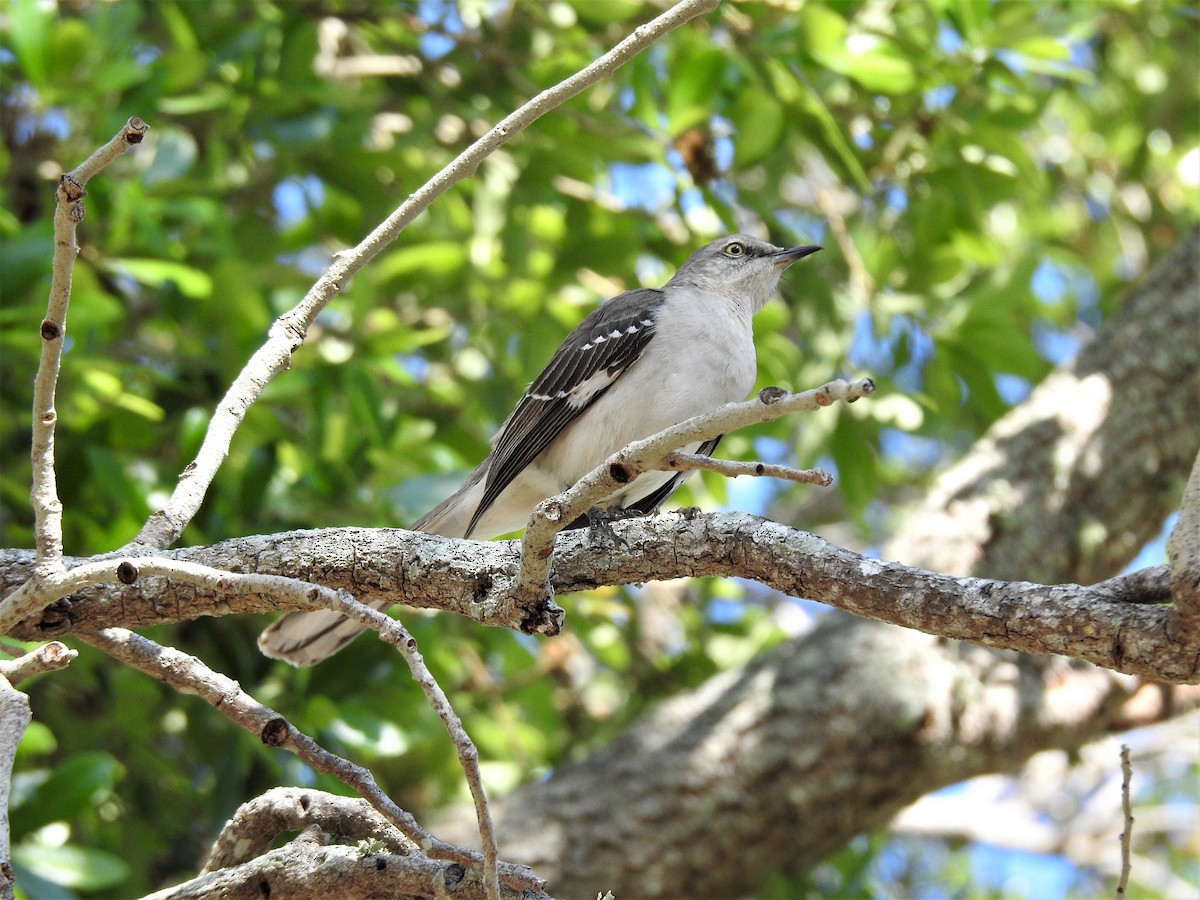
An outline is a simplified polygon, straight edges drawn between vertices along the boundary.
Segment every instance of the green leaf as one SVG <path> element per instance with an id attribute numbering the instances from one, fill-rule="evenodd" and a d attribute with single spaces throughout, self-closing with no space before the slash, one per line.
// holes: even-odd
<path id="1" fill-rule="evenodd" d="M 1063 39 L 1045 35 L 1037 35 L 1019 41 L 1012 45 L 1009 49 L 1024 56 L 1038 59 L 1063 61 L 1069 59 L 1070 55 L 1069 49 Z"/>
<path id="2" fill-rule="evenodd" d="M 751 87 L 742 91 L 739 95 L 730 116 L 736 132 L 734 143 L 734 166 L 741 168 L 750 166 L 766 156 L 778 146 L 783 136 L 785 119 L 784 109 L 777 99 L 760 88 Z"/>
<path id="3" fill-rule="evenodd" d="M 12 821 L 12 832 L 27 834 L 51 822 L 69 821 L 84 811 L 93 808 L 101 797 L 111 791 L 125 771 L 120 763 L 108 753 L 93 751 L 76 754 L 54 769 L 50 776 L 33 791 L 28 800 L 13 810 Z"/>
<path id="4" fill-rule="evenodd" d="M 867 49 L 818 54 L 815 58 L 830 69 L 850 77 L 869 90 L 894 95 L 900 95 L 910 92 L 916 84 L 916 75 L 912 65 L 882 41 L 873 38 L 863 42 L 869 45 Z"/>
<path id="5" fill-rule="evenodd" d="M 29 83 L 35 87 L 42 87 L 46 81 L 51 33 L 55 14 L 54 7 L 35 0 L 17 0 L 11 8 L 12 26 L 9 35 L 13 51 Z"/>
<path id="6" fill-rule="evenodd" d="M 871 193 L 871 183 L 857 155 L 847 139 L 846 135 L 825 104 L 814 90 L 804 86 L 801 92 L 799 103 L 802 109 L 816 121 L 817 130 L 809 136 L 816 146 L 823 151 L 831 164 L 839 168 L 853 180 L 861 192 Z"/>
<path id="7" fill-rule="evenodd" d="M 88 891 L 101 891 L 123 882 L 130 876 L 130 868 L 126 862 L 113 854 L 98 850 L 71 846 L 47 847 L 21 843 L 13 848 L 13 862 L 21 865 L 40 878 L 64 888 Z"/>
<path id="8" fill-rule="evenodd" d="M 875 441 L 873 432 L 853 415 L 844 410 L 840 410 L 830 444 L 830 449 L 837 467 L 836 479 L 839 490 L 856 517 L 860 516 L 877 494 L 879 483 L 874 451 Z"/>
<path id="9" fill-rule="evenodd" d="M 423 276 L 453 274 L 467 265 L 467 247 L 460 242 L 446 241 L 435 241 L 402 246 L 386 254 L 374 263 L 374 271 L 381 283 L 389 285 L 397 281 L 405 281 L 419 274 Z"/>
<path id="10" fill-rule="evenodd" d="M 718 94 L 718 87 L 727 65 L 726 54 L 718 50 L 707 50 L 686 56 L 680 64 L 673 66 L 670 76 L 667 98 L 667 126 L 670 134 L 676 135 L 690 127 L 707 121 L 715 111 L 714 99 Z"/>
<path id="11" fill-rule="evenodd" d="M 183 296 L 193 299 L 206 299 L 212 294 L 212 279 L 208 274 L 185 264 L 156 259 L 118 258 L 110 261 L 107 266 L 110 270 L 127 274 L 139 283 L 152 287 L 159 288 L 172 283 Z"/>

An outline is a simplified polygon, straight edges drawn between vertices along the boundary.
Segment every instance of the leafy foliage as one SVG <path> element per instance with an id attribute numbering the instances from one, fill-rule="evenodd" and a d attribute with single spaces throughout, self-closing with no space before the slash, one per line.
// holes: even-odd
<path id="1" fill-rule="evenodd" d="M 692 499 L 706 506 L 733 499 L 807 528 L 848 520 L 867 541 L 883 532 L 888 507 L 974 438 L 1063 356 L 1197 213 L 1200 123 L 1194 70 L 1196 11 L 1183 3 L 1024 4 L 939 0 L 926 4 L 733 4 L 681 31 L 519 137 L 424 215 L 321 316 L 305 348 L 250 413 L 185 543 L 300 527 L 407 524 L 431 505 L 486 452 L 488 436 L 563 335 L 600 298 L 636 284 L 657 284 L 693 247 L 718 231 L 764 226 L 777 243 L 824 242 L 828 251 L 801 264 L 758 323 L 760 383 L 802 388 L 865 369 L 882 384 L 879 400 L 729 438 L 726 452 L 837 466 L 836 496 L 694 481 Z M 59 391 L 58 469 L 69 553 L 106 551 L 129 540 L 197 450 L 210 411 L 276 316 L 295 302 L 336 249 L 355 242 L 423 181 L 521 100 L 581 67 L 655 11 L 645 2 L 434 3 L 126 0 L 63 5 L 14 0 L 1 44 L 0 268 L 3 272 L 0 524 L 6 546 L 29 546 L 29 393 L 49 275 L 53 181 L 135 114 L 153 126 L 144 147 L 90 184 Z M 144 891 L 187 874 L 218 826 L 240 801 L 281 780 L 338 787 L 255 745 L 209 710 L 85 652 L 68 671 L 37 684 L 14 821 L 23 854 L 27 893 Z M 514 784 L 606 740 L 655 699 L 689 685 L 779 639 L 772 598 L 721 585 L 570 597 L 571 634 L 541 644 L 440 617 L 409 616 L 426 655 L 478 742 L 495 785 Z M 397 801 L 419 813 L 452 801 L 463 789 L 441 727 L 383 648 L 365 641 L 313 673 L 287 671 L 256 656 L 252 639 L 261 622 L 223 620 L 179 626 L 168 635 L 340 750 L 370 765 Z"/>

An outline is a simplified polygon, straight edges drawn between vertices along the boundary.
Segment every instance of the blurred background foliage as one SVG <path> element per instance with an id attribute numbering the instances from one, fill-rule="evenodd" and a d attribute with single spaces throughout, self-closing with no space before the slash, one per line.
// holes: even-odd
<path id="1" fill-rule="evenodd" d="M 755 230 L 782 244 L 822 242 L 827 251 L 797 266 L 758 323 L 760 383 L 803 389 L 841 375 L 871 373 L 881 387 L 878 399 L 729 436 L 724 455 L 833 467 L 839 483 L 831 492 L 697 478 L 680 502 L 757 511 L 860 548 L 876 544 L 901 506 L 1109 315 L 1127 287 L 1197 219 L 1200 161 L 1196 6 L 1185 2 L 789 2 L 725 3 L 520 135 L 419 219 L 321 316 L 306 345 L 251 411 L 184 544 L 304 527 L 404 525 L 447 494 L 564 334 L 599 300 L 634 285 L 658 286 L 695 246 L 726 230 Z M 68 554 L 100 553 L 129 541 L 197 450 L 211 410 L 278 314 L 298 300 L 335 251 L 356 242 L 427 178 L 522 101 L 583 66 L 661 8 L 638 0 L 387 2 L 380 0 L 10 0 L 0 11 L 0 286 L 1 530 L 4 546 L 30 546 L 29 407 L 50 268 L 53 183 L 134 114 L 152 125 L 145 144 L 90 183 L 59 390 L 58 467 Z M 28 896 L 131 895 L 187 876 L 236 804 L 281 781 L 340 789 L 281 754 L 267 752 L 208 709 L 84 649 L 72 668 L 32 686 L 35 721 L 22 748 L 13 816 L 22 885 Z M 505 789 L 607 740 L 654 701 L 754 655 L 815 613 L 749 585 L 723 581 L 566 597 L 571 627 L 561 638 L 536 642 L 443 616 L 405 616 L 480 747 L 493 789 Z M 334 749 L 369 765 L 396 801 L 421 816 L 464 795 L 443 729 L 389 651 L 368 639 L 311 673 L 265 661 L 253 647 L 262 620 L 223 619 L 160 629 L 151 635 L 200 656 Z M 929 858 L 879 836 L 849 847 L 806 887 L 815 891 L 916 893 L 957 873 L 983 897 L 1014 893 L 952 852 L 931 876 Z M 1068 866 L 1065 892 L 1092 884 L 1090 870 Z M 801 889 L 784 879 L 763 896 Z"/>

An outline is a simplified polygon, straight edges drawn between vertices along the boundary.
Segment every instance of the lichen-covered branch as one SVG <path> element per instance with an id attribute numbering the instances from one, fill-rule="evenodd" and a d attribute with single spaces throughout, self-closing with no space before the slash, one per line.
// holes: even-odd
<path id="1" fill-rule="evenodd" d="M 280 786 L 241 805 L 219 834 L 201 874 L 239 865 L 267 851 L 281 833 L 302 831 L 316 824 L 326 834 L 347 839 L 376 841 L 391 853 L 407 855 L 421 852 L 419 846 L 375 810 L 364 799 L 339 796 L 319 790 Z"/>
<path id="2" fill-rule="evenodd" d="M 1170 613 L 1168 571 L 1161 566 L 1088 587 L 956 577 L 863 556 L 770 520 L 741 513 L 673 513 L 614 525 L 628 547 L 618 552 L 592 545 L 582 532 L 561 535 L 549 579 L 558 595 L 592 588 L 693 576 L 741 577 L 754 580 L 790 595 L 823 602 L 870 618 L 993 647 L 1065 655 L 1164 682 L 1193 682 L 1200 679 L 1200 646 L 1168 639 L 1166 628 Z M 222 569 L 320 580 L 327 589 L 349 591 L 362 603 L 391 600 L 416 607 L 457 612 L 489 625 L 521 629 L 540 612 L 508 606 L 520 563 L 516 542 L 475 543 L 398 530 L 342 528 L 243 538 L 208 547 L 180 550 L 172 555 Z M 278 595 L 240 594 L 146 577 L 134 584 L 98 586 L 73 595 L 67 610 L 51 606 L 39 622 L 28 621 L 12 634 L 31 640 L 53 637 L 75 628 L 138 627 L 211 615 L 307 608 L 311 604 L 278 600 Z M 30 553 L 0 552 L 0 580 L 20 579 L 33 562 Z M 369 609 L 359 619 L 379 630 L 387 618 Z"/>

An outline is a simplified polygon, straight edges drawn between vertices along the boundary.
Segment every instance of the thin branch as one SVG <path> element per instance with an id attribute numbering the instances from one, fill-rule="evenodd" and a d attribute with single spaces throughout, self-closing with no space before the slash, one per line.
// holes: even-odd
<path id="1" fill-rule="evenodd" d="M 413 678 L 421 688 L 429 703 L 442 720 L 453 742 L 474 803 L 484 857 L 484 876 L 490 900 L 494 900 L 493 893 L 498 897 L 497 866 L 498 852 L 494 827 L 478 763 L 478 752 L 445 694 L 426 666 L 415 640 L 403 625 L 380 611 L 351 599 L 345 592 L 336 592 L 336 602 L 328 607 L 357 620 L 377 632 L 382 640 L 398 649 L 408 665 Z"/>
<path id="2" fill-rule="evenodd" d="M 34 384 L 33 412 L 31 501 L 35 519 L 34 533 L 39 563 L 36 574 L 45 574 L 62 568 L 62 505 L 58 496 L 54 462 L 54 442 L 56 419 L 55 398 L 70 299 L 73 265 L 78 252 L 76 227 L 83 220 L 87 181 L 104 167 L 142 140 L 148 127 L 139 117 L 129 119 L 117 134 L 72 171 L 63 175 L 55 192 L 56 206 L 53 222 L 54 246 L 47 312 L 40 325 L 41 352 Z"/>
<path id="3" fill-rule="evenodd" d="M 833 476 L 823 469 L 800 470 L 787 466 L 750 461 L 739 461 L 727 460 L 696 454 L 673 452 L 664 457 L 665 468 L 681 471 L 698 470 L 709 471 L 728 477 L 750 476 L 755 477 L 769 477 L 799 483 L 827 487 L 833 484 Z"/>
<path id="4" fill-rule="evenodd" d="M 175 541 L 198 510 L 212 480 L 227 455 L 232 438 L 246 412 L 272 378 L 287 367 L 291 356 L 303 343 L 311 323 L 353 275 L 397 237 L 411 221 L 451 187 L 472 175 L 485 158 L 541 117 L 594 84 L 612 75 L 617 69 L 665 35 L 694 18 L 715 9 L 719 0 L 683 0 L 655 19 L 639 28 L 608 52 L 583 69 L 529 101 L 500 122 L 414 193 L 355 248 L 339 253 L 302 300 L 274 323 L 263 346 L 253 354 L 216 409 L 196 458 L 188 464 L 165 507 L 150 518 L 131 544 L 162 550 Z"/>
<path id="5" fill-rule="evenodd" d="M 1120 836 L 1121 868 L 1115 895 L 1119 900 L 1125 896 L 1131 869 L 1131 839 L 1134 820 L 1132 813 L 1130 790 L 1132 771 L 1129 746 L 1122 744 L 1120 755 L 1122 778 L 1121 792 L 1124 827 Z"/>
<path id="6" fill-rule="evenodd" d="M 628 446 L 616 453 L 566 491 L 539 504 L 531 516 L 521 541 L 521 565 L 511 602 L 524 606 L 535 604 L 553 595 L 549 579 L 555 539 L 558 533 L 605 498 L 647 471 L 673 469 L 669 459 L 680 447 L 693 442 L 703 441 L 754 424 L 771 421 L 791 413 L 816 410 L 840 400 L 849 404 L 875 391 L 874 383 L 868 378 L 851 383 L 839 379 L 815 389 L 799 393 L 789 393 L 778 388 L 764 388 L 754 400 L 725 405 L 710 413 L 695 417 Z"/>
<path id="7" fill-rule="evenodd" d="M 173 648 L 162 646 L 125 629 L 107 628 L 96 631 L 81 632 L 79 637 L 116 659 L 166 683 L 182 693 L 198 695 L 233 722 L 257 737 L 266 745 L 290 751 L 317 771 L 334 776 L 350 787 L 432 858 L 447 859 L 469 867 L 483 870 L 484 860 L 481 854 L 449 844 L 435 837 L 420 826 L 412 815 L 398 806 L 378 787 L 369 771 L 329 752 L 291 725 L 286 719 L 245 692 L 236 681 L 207 667 L 199 660 Z M 526 867 L 500 863 L 498 867 L 499 877 L 514 887 L 540 889 L 543 883 Z"/>
<path id="8" fill-rule="evenodd" d="M 0 661 L 0 676 L 14 686 L 38 675 L 65 668 L 78 656 L 77 652 L 57 640 L 43 645 L 17 659 Z"/>

